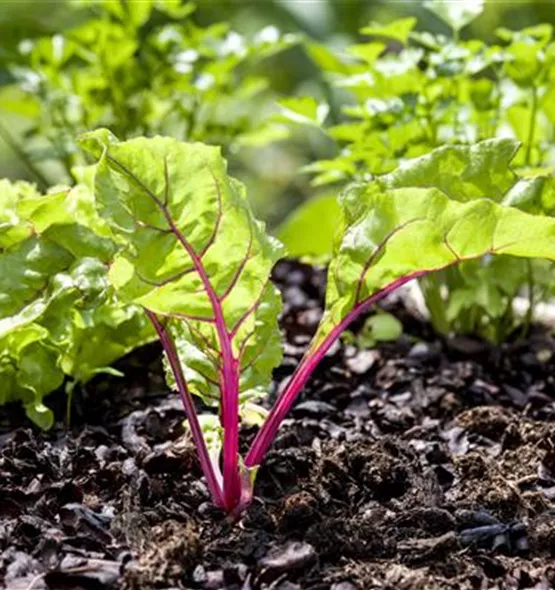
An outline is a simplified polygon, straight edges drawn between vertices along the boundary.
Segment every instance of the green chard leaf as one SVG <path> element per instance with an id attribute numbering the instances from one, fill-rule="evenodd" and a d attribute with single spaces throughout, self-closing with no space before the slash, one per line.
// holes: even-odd
<path id="1" fill-rule="evenodd" d="M 510 164 L 519 148 L 519 143 L 511 139 L 491 139 L 469 146 L 446 146 L 438 148 L 426 155 L 400 164 L 396 170 L 382 178 L 384 183 L 391 188 L 412 187 L 436 187 L 444 192 L 448 197 L 464 202 L 479 198 L 486 197 L 497 202 L 501 200 L 505 194 L 517 181 L 517 175 L 510 169 Z"/>
<path id="2" fill-rule="evenodd" d="M 522 178 L 503 196 L 503 204 L 531 213 L 555 216 L 555 178 L 551 175 L 548 176 L 541 175 L 528 178 Z"/>
<path id="3" fill-rule="evenodd" d="M 553 183 L 545 177 L 519 180 L 509 166 L 519 147 L 518 141 L 508 139 L 493 139 L 484 141 L 472 146 L 445 146 L 419 158 L 405 161 L 392 172 L 380 177 L 382 183 L 391 188 L 436 186 L 452 199 L 464 202 L 485 197 L 535 213 L 549 206 L 555 207 L 555 196 L 551 196 L 553 191 Z M 333 239 L 338 230 L 340 217 L 340 208 L 335 197 L 323 196 L 309 200 L 294 211 L 278 229 L 278 236 L 293 256 L 330 256 L 333 250 Z M 309 169 L 323 171 L 323 161 L 312 165 Z M 318 231 L 316 236 L 310 229 L 316 226 Z M 334 164 L 334 171 L 339 167 Z M 529 204 L 524 208 L 524 201 Z"/>
<path id="4" fill-rule="evenodd" d="M 140 305 L 164 319 L 174 339 L 190 390 L 210 404 L 216 404 L 220 398 L 220 378 L 224 356 L 229 352 L 240 368 L 239 396 L 242 401 L 258 396 L 269 384 L 271 371 L 281 360 L 281 339 L 276 319 L 281 308 L 279 295 L 268 278 L 274 262 L 283 255 L 281 243 L 266 235 L 264 225 L 252 217 L 243 185 L 227 176 L 225 162 L 217 148 L 197 143 L 182 143 L 169 138 L 136 139 L 120 143 L 104 129 L 85 135 L 80 141 L 99 161 L 96 176 L 96 192 L 100 213 L 110 224 L 116 239 L 125 244 L 108 273 L 121 301 Z"/>
<path id="5" fill-rule="evenodd" d="M 555 260 L 555 219 L 527 213 L 500 203 L 502 195 L 496 189 L 489 198 L 484 192 L 486 187 L 494 188 L 492 178 L 500 178 L 508 187 L 512 181 L 510 169 L 497 164 L 494 171 L 479 154 L 483 150 L 488 154 L 492 144 L 483 142 L 474 146 L 474 156 L 470 162 L 474 167 L 474 173 L 457 185 L 453 174 L 431 174 L 430 159 L 434 160 L 441 171 L 452 158 L 454 149 L 441 148 L 409 163 L 410 176 L 403 172 L 368 183 L 350 186 L 340 197 L 344 232 L 336 244 L 329 270 L 325 314 L 312 346 L 317 346 L 343 326 L 348 318 L 364 309 L 384 294 L 411 280 L 465 261 L 491 255 L 503 254 L 527 258 L 544 258 Z"/>

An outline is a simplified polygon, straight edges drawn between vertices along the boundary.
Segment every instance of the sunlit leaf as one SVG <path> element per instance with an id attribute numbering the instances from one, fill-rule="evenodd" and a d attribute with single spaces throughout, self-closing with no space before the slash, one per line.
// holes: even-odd
<path id="1" fill-rule="evenodd" d="M 471 182 L 469 192 L 462 183 L 460 193 L 451 182 L 445 183 L 443 178 L 430 176 L 429 161 L 439 155 L 445 159 L 445 152 L 438 151 L 410 163 L 412 184 L 406 178 L 402 188 L 393 188 L 382 180 L 355 185 L 341 195 L 344 234 L 336 242 L 332 261 L 329 269 L 325 316 L 318 330 L 314 347 L 340 328 L 348 317 L 371 304 L 376 298 L 410 280 L 470 260 L 478 259 L 486 255 L 502 254 L 529 258 L 540 257 L 555 259 L 555 220 L 541 215 L 532 215 L 496 202 L 485 195 L 480 197 L 475 193 L 482 190 L 481 182 L 489 183 L 490 176 L 477 173 L 478 182 Z M 481 143 L 474 151 L 478 171 L 485 162 L 478 156 Z M 497 174 L 508 178 L 510 170 L 505 173 L 499 167 Z"/>
<path id="2" fill-rule="evenodd" d="M 450 26 L 455 31 L 459 31 L 478 17 L 484 11 L 484 0 L 428 0 L 423 4 L 427 9 L 431 11 Z"/>
<path id="3" fill-rule="evenodd" d="M 497 201 L 501 200 L 507 191 L 515 184 L 517 177 L 509 166 L 519 148 L 519 143 L 510 139 L 490 139 L 471 146 L 444 146 L 423 157 L 405 162 L 389 175 L 384 178 L 384 182 L 392 187 L 427 187 L 434 186 L 440 189 L 448 196 L 459 201 L 467 201 L 483 197 Z"/>
<path id="4" fill-rule="evenodd" d="M 133 348 L 151 339 L 153 335 L 141 310 L 117 307 L 107 296 L 108 284 L 106 263 L 115 252 L 115 246 L 108 237 L 109 231 L 94 208 L 91 194 L 84 185 L 42 196 L 31 184 L 0 181 L 0 202 L 3 206 L 0 218 L 0 290 L 0 404 L 9 401 L 22 401 L 30 419 L 43 428 L 51 427 L 54 415 L 43 404 L 43 397 L 61 385 L 66 375 L 83 382 L 93 376 L 98 368 L 109 364 Z"/>
<path id="5" fill-rule="evenodd" d="M 280 225 L 276 231 L 277 236 L 287 249 L 289 256 L 298 257 L 308 256 L 319 257 L 331 255 L 334 235 L 338 228 L 338 221 L 340 217 L 340 209 L 335 195 L 326 195 L 312 198 L 298 208 Z"/>
<path id="6" fill-rule="evenodd" d="M 280 99 L 277 104 L 281 107 L 282 117 L 295 123 L 320 126 L 326 118 L 329 111 L 328 105 L 324 103 L 320 103 L 313 97 L 308 96 L 304 97 L 296 97 Z"/>
<path id="7" fill-rule="evenodd" d="M 407 18 L 399 19 L 386 25 L 381 25 L 378 23 L 372 23 L 368 26 L 361 29 L 361 33 L 365 35 L 372 36 L 381 37 L 398 41 L 401 43 L 406 44 L 410 34 L 416 25 L 417 19 L 413 17 L 409 17 Z"/>
<path id="8" fill-rule="evenodd" d="M 96 192 L 101 213 L 125 247 L 109 272 L 111 280 L 123 302 L 138 304 L 161 316 L 172 320 L 171 327 L 190 389 L 211 404 L 220 400 L 220 377 L 232 354 L 241 368 L 240 393 L 267 387 L 271 371 L 281 358 L 281 345 L 277 323 L 279 296 L 269 281 L 269 274 L 275 260 L 283 254 L 281 244 L 265 234 L 264 225 L 253 218 L 241 184 L 227 176 L 225 163 L 218 148 L 197 144 L 180 143 L 169 138 L 137 139 L 121 143 L 103 129 L 83 136 L 82 143 L 99 161 L 96 177 Z"/>

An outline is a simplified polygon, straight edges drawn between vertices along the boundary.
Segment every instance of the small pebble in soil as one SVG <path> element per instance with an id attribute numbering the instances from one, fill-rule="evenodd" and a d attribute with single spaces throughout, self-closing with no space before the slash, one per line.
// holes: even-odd
<path id="1" fill-rule="evenodd" d="M 369 371 L 380 357 L 380 353 L 375 350 L 359 350 L 353 357 L 346 359 L 345 363 L 351 372 L 359 375 L 363 375 Z"/>
<path id="2" fill-rule="evenodd" d="M 319 418 L 327 416 L 336 412 L 336 408 L 330 404 L 321 401 L 313 400 L 310 400 L 297 404 L 293 411 L 294 415 L 299 418 L 308 417 L 315 418 Z"/>
<path id="3" fill-rule="evenodd" d="M 313 546 L 307 543 L 301 542 L 290 542 L 287 544 L 273 549 L 264 557 L 259 561 L 260 574 L 258 578 L 258 583 L 269 583 L 285 573 L 294 572 L 306 569 L 316 563 L 317 559 L 317 555 Z"/>

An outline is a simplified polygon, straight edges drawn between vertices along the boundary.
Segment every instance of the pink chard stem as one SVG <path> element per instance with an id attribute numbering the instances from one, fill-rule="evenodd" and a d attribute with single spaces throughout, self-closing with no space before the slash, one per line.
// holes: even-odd
<path id="1" fill-rule="evenodd" d="M 223 364 L 220 376 L 220 380 L 222 396 L 221 401 L 222 406 L 223 446 L 224 505 L 227 510 L 232 510 L 239 500 L 241 492 L 241 484 L 238 466 L 239 438 L 239 416 L 238 412 L 239 400 L 239 386 L 238 363 L 233 354 L 230 335 L 225 322 L 221 301 L 211 284 L 207 273 L 200 258 L 196 253 L 167 213 L 166 217 L 171 230 L 192 259 L 195 268 L 200 277 L 214 312 L 215 325 L 222 351 Z"/>
<path id="2" fill-rule="evenodd" d="M 220 371 L 220 387 L 221 395 L 223 438 L 223 506 L 230 512 L 240 500 L 241 492 L 241 482 L 238 462 L 239 440 L 239 386 L 238 363 L 233 354 L 231 334 L 227 329 L 223 312 L 222 301 L 214 289 L 202 261 L 202 257 L 210 247 L 215 239 L 222 215 L 220 186 L 216 183 L 218 195 L 219 209 L 216 224 L 211 238 L 201 253 L 197 253 L 175 223 L 167 207 L 167 197 L 170 187 L 167 160 L 164 160 L 164 166 L 166 185 L 166 196 L 163 201 L 146 189 L 157 205 L 166 219 L 169 229 L 184 249 L 192 261 L 193 267 L 199 276 L 209 300 L 214 314 L 214 321 L 222 353 L 223 365 Z"/>
<path id="3" fill-rule="evenodd" d="M 156 315 L 152 311 L 145 309 L 147 315 L 154 327 L 158 335 L 168 359 L 189 423 L 193 439 L 198 455 L 202 471 L 206 479 L 208 488 L 214 504 L 218 507 L 224 507 L 224 502 L 222 490 L 217 478 L 215 469 L 220 469 L 212 464 L 198 418 L 193 400 L 186 383 L 176 349 L 172 339 Z"/>
<path id="4" fill-rule="evenodd" d="M 272 408 L 269 414 L 254 440 L 245 459 L 245 467 L 252 468 L 261 464 L 264 456 L 272 443 L 283 420 L 291 409 L 295 401 L 308 380 L 320 362 L 334 343 L 351 323 L 374 304 L 406 283 L 416 278 L 427 274 L 431 271 L 419 271 L 398 279 L 373 295 L 355 305 L 349 314 L 335 326 L 317 348 L 309 350 L 297 368 L 291 379 Z"/>
<path id="5" fill-rule="evenodd" d="M 221 486 L 215 476 L 214 466 L 210 461 L 190 393 L 186 385 L 177 353 L 173 342 L 160 323 L 155 314 L 147 310 L 150 319 L 157 331 L 165 349 L 189 419 L 194 440 L 198 450 L 201 464 L 216 504 L 231 513 L 241 501 L 243 486 L 239 469 L 239 361 L 234 355 L 232 345 L 234 333 L 227 328 L 223 310 L 223 300 L 229 291 L 219 296 L 211 283 L 209 275 L 203 263 L 203 257 L 213 244 L 218 234 L 222 218 L 222 195 L 218 181 L 212 173 L 218 196 L 218 212 L 212 235 L 201 251 L 197 252 L 175 223 L 168 208 L 168 200 L 170 192 L 170 179 L 167 158 L 164 159 L 165 189 L 163 198 L 159 197 L 124 165 L 107 155 L 111 162 L 137 183 L 155 203 L 167 222 L 168 228 L 153 228 L 160 231 L 172 233 L 190 258 L 193 265 L 170 279 L 175 280 L 192 271 L 196 271 L 212 307 L 214 318 L 188 315 L 181 318 L 202 322 L 213 323 L 216 329 L 222 357 L 222 365 L 219 371 L 219 382 L 221 398 L 221 420 L 223 431 L 223 485 Z M 246 262 L 243 262 L 229 290 L 233 287 Z M 247 255 L 251 250 L 252 233 Z"/>

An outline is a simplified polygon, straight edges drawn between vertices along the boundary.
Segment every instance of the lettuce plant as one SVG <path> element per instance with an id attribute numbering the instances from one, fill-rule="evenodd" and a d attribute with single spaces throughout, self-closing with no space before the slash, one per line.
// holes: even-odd
<path id="1" fill-rule="evenodd" d="M 115 300 L 107 279 L 107 263 L 117 250 L 107 226 L 99 217 L 93 205 L 92 194 L 86 185 L 78 185 L 71 189 L 60 189 L 46 195 L 39 194 L 34 186 L 24 182 L 11 183 L 2 179 L 0 187 L 0 405 L 13 401 L 22 402 L 28 417 L 44 430 L 52 426 L 55 417 L 43 401 L 44 396 L 61 386 L 66 378 L 71 385 L 85 382 L 99 372 L 112 370 L 109 365 L 133 348 L 153 338 L 153 332 L 140 309 L 120 306 Z"/>
<path id="2" fill-rule="evenodd" d="M 181 395 L 198 455 L 214 503 L 230 513 L 240 514 L 251 501 L 256 472 L 289 410 L 325 355 L 347 327 L 379 300 L 407 282 L 479 257 L 501 255 L 555 259 L 555 219 L 527 213 L 489 198 L 488 191 L 466 198 L 478 190 L 471 182 L 450 186 L 430 175 L 427 161 L 414 161 L 411 169 L 398 171 L 404 180 L 379 180 L 352 185 L 340 195 L 341 220 L 328 273 L 325 313 L 304 357 L 269 412 L 244 458 L 239 455 L 239 428 L 245 405 L 268 389 L 272 370 L 281 360 L 281 340 L 277 320 L 282 305 L 269 277 L 273 263 L 284 254 L 282 247 L 251 214 L 243 186 L 226 174 L 226 165 L 218 148 L 196 143 L 181 143 L 169 138 L 141 138 L 120 142 L 105 129 L 84 135 L 82 145 L 98 159 L 95 180 L 95 196 L 99 212 L 111 228 L 119 249 L 110 262 L 109 278 L 122 302 L 143 306 L 163 345 L 174 385 Z M 216 435 L 211 427 L 207 441 L 192 396 L 197 395 L 218 411 L 219 425 Z M 491 177 L 490 191 L 495 190 L 495 176 Z M 473 165 L 480 166 L 480 156 L 474 156 Z"/>

